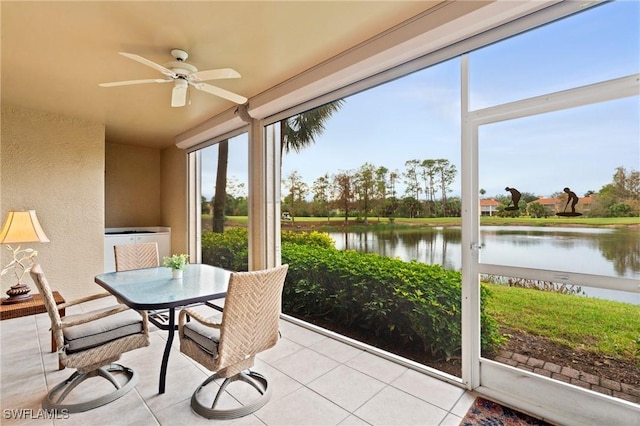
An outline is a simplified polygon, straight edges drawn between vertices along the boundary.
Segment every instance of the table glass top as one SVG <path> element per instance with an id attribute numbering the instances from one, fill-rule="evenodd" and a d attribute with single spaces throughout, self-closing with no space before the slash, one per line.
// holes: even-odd
<path id="1" fill-rule="evenodd" d="M 138 309 L 152 309 L 172 307 L 224 297 L 226 293 L 231 272 L 220 268 L 202 264 L 189 264 L 184 271 L 183 278 L 173 280 L 170 268 L 162 267 L 107 273 L 96 276 L 95 281 L 130 307 Z"/>

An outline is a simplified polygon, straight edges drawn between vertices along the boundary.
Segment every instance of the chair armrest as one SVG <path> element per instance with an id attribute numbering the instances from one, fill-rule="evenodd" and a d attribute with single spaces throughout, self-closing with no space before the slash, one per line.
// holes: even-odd
<path id="1" fill-rule="evenodd" d="M 91 316 L 79 319 L 67 321 L 63 319 L 67 317 L 62 318 L 61 324 L 61 328 L 65 328 L 74 326 L 86 323 L 102 318 L 122 312 L 131 309 L 124 305 L 117 305 L 110 309 L 100 312 L 98 312 Z"/>
<path id="2" fill-rule="evenodd" d="M 70 306 L 74 306 L 75 305 L 93 300 L 95 300 L 106 297 L 111 296 L 111 294 L 107 292 L 103 293 L 101 293 L 88 296 L 87 296 L 57 305 L 58 309 L 64 309 Z"/>
<path id="3" fill-rule="evenodd" d="M 149 334 L 149 330 L 148 323 L 149 323 L 148 316 L 148 312 L 146 311 L 134 310 L 137 312 L 141 315 L 143 324 L 143 330 L 145 335 L 147 335 Z"/>
<path id="4" fill-rule="evenodd" d="M 179 314 L 178 329 L 179 327 L 179 335 L 183 337 L 183 328 L 185 324 L 187 316 L 194 319 L 198 322 L 206 326 L 213 328 L 222 328 L 220 323 L 213 322 L 207 318 L 196 312 L 190 309 L 182 309 Z"/>

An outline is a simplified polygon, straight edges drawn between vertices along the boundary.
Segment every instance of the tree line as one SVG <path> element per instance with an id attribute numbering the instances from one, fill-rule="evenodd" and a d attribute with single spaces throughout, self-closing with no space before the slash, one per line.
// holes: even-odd
<path id="1" fill-rule="evenodd" d="M 356 217 L 366 223 L 370 217 L 420 217 L 459 216 L 461 203 L 458 197 L 447 197 L 457 173 L 456 167 L 448 159 L 429 159 L 423 160 L 413 159 L 405 162 L 405 170 L 401 172 L 366 162 L 357 169 L 319 176 L 311 186 L 304 182 L 297 170 L 282 179 L 284 199 L 282 209 L 287 211 L 293 216 L 316 216 L 320 217 L 343 216 L 347 220 L 351 217 Z M 400 180 L 404 185 L 404 193 L 400 195 L 396 189 Z"/>

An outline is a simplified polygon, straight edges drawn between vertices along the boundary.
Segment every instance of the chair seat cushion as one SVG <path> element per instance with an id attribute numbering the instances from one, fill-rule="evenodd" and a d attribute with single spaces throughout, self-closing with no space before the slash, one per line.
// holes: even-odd
<path id="1" fill-rule="evenodd" d="M 196 321 L 191 321 L 186 323 L 183 329 L 184 335 L 185 337 L 190 339 L 200 346 L 205 351 L 210 354 L 215 358 L 218 354 L 218 345 L 220 337 L 220 331 L 219 329 L 206 326 Z"/>
<path id="2" fill-rule="evenodd" d="M 133 334 L 143 333 L 143 325 L 141 315 L 133 310 L 128 310 L 94 320 L 85 324 L 81 324 L 63 329 L 63 333 L 66 346 L 66 352 L 70 354 L 92 348 Z M 87 313 L 68 316 L 63 318 L 63 322 L 85 317 L 89 317 L 106 310 L 112 309 L 114 307 L 108 307 L 103 309 L 97 310 Z"/>

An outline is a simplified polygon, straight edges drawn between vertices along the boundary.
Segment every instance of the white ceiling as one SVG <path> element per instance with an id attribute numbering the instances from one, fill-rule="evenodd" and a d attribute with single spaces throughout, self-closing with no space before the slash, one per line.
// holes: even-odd
<path id="1" fill-rule="evenodd" d="M 176 47 L 188 51 L 190 62 L 201 70 L 230 67 L 241 73 L 242 79 L 208 82 L 250 98 L 434 6 L 438 1 L 168 1 L 40 2 L 3 0 L 0 4 L 1 29 L 1 105 L 12 105 L 105 123 L 107 142 L 163 148 L 175 144 L 175 136 L 232 107 L 232 102 L 195 90 L 190 90 L 191 104 L 182 108 L 172 108 L 170 104 L 172 84 L 147 84 L 107 88 L 99 87 L 97 83 L 163 77 L 159 72 L 117 54 L 122 51 L 136 54 L 161 64 L 171 61 L 170 50 Z"/>

